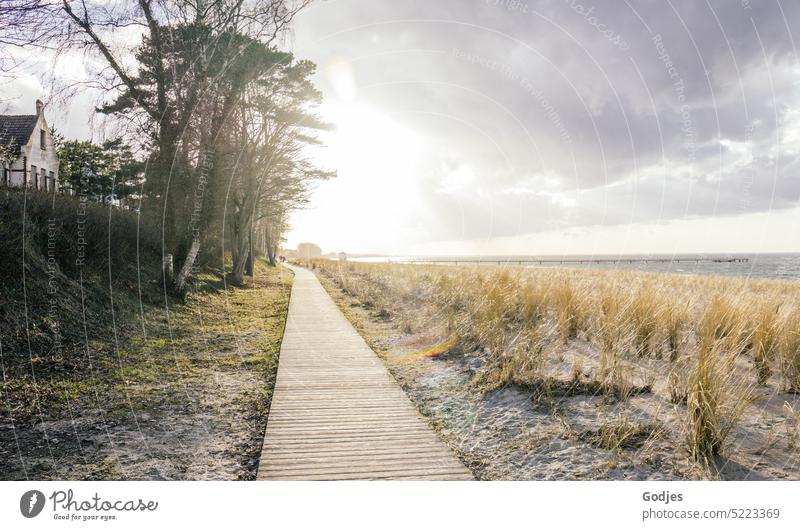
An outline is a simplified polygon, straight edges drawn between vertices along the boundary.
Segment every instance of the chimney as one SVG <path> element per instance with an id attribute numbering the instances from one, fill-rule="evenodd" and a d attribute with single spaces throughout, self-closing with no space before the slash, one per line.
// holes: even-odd
<path id="1" fill-rule="evenodd" d="M 41 100 L 37 99 L 35 105 L 36 103 L 36 114 L 37 116 L 41 115 L 44 108 L 44 104 Z"/>

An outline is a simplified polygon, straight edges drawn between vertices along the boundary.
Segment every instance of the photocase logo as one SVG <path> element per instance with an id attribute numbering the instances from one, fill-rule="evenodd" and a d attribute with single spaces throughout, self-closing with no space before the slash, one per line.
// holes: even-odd
<path id="1" fill-rule="evenodd" d="M 20 502 L 20 509 L 23 516 L 27 518 L 33 518 L 40 514 L 45 505 L 45 497 L 43 493 L 37 490 L 30 490 L 22 495 Z"/>

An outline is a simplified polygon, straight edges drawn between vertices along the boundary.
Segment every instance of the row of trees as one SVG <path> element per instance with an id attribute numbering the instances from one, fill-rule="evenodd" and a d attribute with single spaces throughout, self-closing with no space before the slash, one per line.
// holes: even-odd
<path id="1" fill-rule="evenodd" d="M 131 148 L 120 139 L 106 141 L 99 145 L 90 141 L 76 140 L 68 140 L 58 137 L 56 143 L 59 160 L 59 178 L 62 189 L 77 190 L 96 202 L 119 204 L 128 197 L 137 195 L 144 181 L 144 163 L 133 155 Z"/>
<path id="2" fill-rule="evenodd" d="M 112 119 L 121 132 L 118 146 L 104 146 L 114 162 L 127 143 L 146 152 L 140 167 L 125 166 L 142 174 L 143 180 L 117 179 L 138 184 L 139 209 L 160 219 L 164 252 L 174 255 L 177 265 L 173 288 L 182 292 L 199 256 L 220 256 L 219 248 L 232 255 L 231 280 L 242 283 L 256 245 L 262 247 L 272 261 L 286 228 L 288 212 L 304 203 L 312 182 L 334 176 L 312 163 L 309 149 L 318 143 L 317 132 L 327 127 L 314 113 L 322 97 L 310 81 L 316 66 L 279 49 L 277 45 L 296 14 L 311 0 L 120 0 L 116 2 L 84 0 L 5 0 L 0 3 L 0 42 L 21 46 L 44 46 L 60 50 L 83 49 L 102 59 L 105 66 L 98 81 L 107 95 L 97 110 Z M 139 27 L 142 35 L 132 54 L 111 44 L 110 35 L 119 28 Z"/>

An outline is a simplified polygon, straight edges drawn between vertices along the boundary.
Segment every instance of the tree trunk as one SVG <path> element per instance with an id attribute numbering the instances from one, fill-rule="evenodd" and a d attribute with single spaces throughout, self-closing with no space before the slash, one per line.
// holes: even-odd
<path id="1" fill-rule="evenodd" d="M 231 217 L 231 252 L 233 264 L 232 270 L 230 274 L 231 282 L 237 285 L 243 284 L 249 256 L 249 226 L 250 216 L 246 215 L 246 209 L 242 209 Z"/>
<path id="2" fill-rule="evenodd" d="M 233 267 L 230 274 L 231 282 L 236 285 L 242 285 L 244 282 L 245 271 L 247 264 L 247 239 L 240 236 L 238 237 L 234 237 L 234 248 L 232 249 Z"/>
<path id="3" fill-rule="evenodd" d="M 162 257 L 162 268 L 164 280 L 166 285 L 172 285 L 174 280 L 173 254 L 167 254 Z"/>
<path id="4" fill-rule="evenodd" d="M 186 282 L 192 269 L 200 248 L 200 241 L 199 237 L 194 237 L 181 267 L 175 279 L 174 285 L 174 289 L 177 294 L 182 295 L 186 286 Z"/>
<path id="5" fill-rule="evenodd" d="M 183 295 L 186 287 L 186 282 L 191 274 L 201 246 L 201 232 L 203 225 L 202 211 L 204 206 L 205 184 L 214 165 L 214 153 L 208 148 L 201 158 L 200 164 L 194 173 L 198 180 L 197 185 L 203 184 L 199 196 L 196 189 L 190 192 L 189 188 L 192 182 L 180 164 L 175 167 L 171 178 L 176 186 L 169 186 L 168 214 L 172 216 L 172 222 L 167 224 L 167 228 L 172 226 L 176 249 L 180 251 L 186 249 L 186 255 L 178 254 L 182 259 L 182 264 L 179 272 L 175 279 L 174 289 L 177 294 Z M 189 242 L 188 249 L 185 242 Z"/>
<path id="6" fill-rule="evenodd" d="M 266 251 L 269 262 L 271 266 L 275 266 L 276 264 L 275 258 L 277 253 L 278 241 L 278 237 L 277 230 L 273 228 L 272 223 L 268 222 L 265 224 L 264 235 Z"/>
<path id="7" fill-rule="evenodd" d="M 252 277 L 254 273 L 254 260 L 253 237 L 253 231 L 252 224 L 251 222 L 248 237 L 248 244 L 247 257 L 245 271 L 245 275 Z"/>

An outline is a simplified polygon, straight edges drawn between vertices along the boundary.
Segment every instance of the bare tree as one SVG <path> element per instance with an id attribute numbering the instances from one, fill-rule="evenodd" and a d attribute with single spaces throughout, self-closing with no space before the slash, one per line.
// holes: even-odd
<path id="1" fill-rule="evenodd" d="M 161 218 L 164 252 L 175 254 L 178 270 L 172 288 L 181 293 L 211 224 L 223 221 L 234 262 L 233 281 L 242 282 L 247 263 L 252 261 L 252 232 L 260 225 L 269 226 L 271 257 L 284 230 L 288 210 L 303 202 L 310 182 L 332 175 L 314 167 L 307 159 L 305 148 L 317 140 L 307 131 L 323 126 L 314 116 L 305 112 L 306 105 L 318 103 L 320 95 L 308 81 L 314 65 L 306 61 L 295 62 L 291 54 L 278 51 L 275 45 L 297 13 L 312 0 L 132 0 L 113 3 L 88 0 L 6 0 L 0 3 L 0 19 L 10 23 L 0 27 L 0 42 L 10 46 L 41 46 L 57 50 L 80 49 L 97 54 L 107 66 L 101 79 L 109 94 L 98 110 L 133 129 L 133 134 L 151 154 L 147 159 L 143 209 L 151 208 Z M 108 35 L 118 28 L 139 26 L 143 37 L 135 50 L 114 46 Z"/>
<path id="2" fill-rule="evenodd" d="M 107 66 L 103 74 L 108 96 L 99 110 L 121 121 L 135 126 L 137 138 L 146 143 L 151 153 L 147 165 L 145 194 L 160 211 L 164 236 L 164 251 L 175 254 L 180 267 L 173 287 L 181 291 L 200 248 L 203 229 L 216 216 L 210 207 L 216 203 L 202 199 L 209 189 L 214 189 L 219 172 L 215 170 L 221 131 L 247 88 L 278 65 L 279 54 L 270 53 L 294 16 L 312 0 L 140 0 L 114 2 L 83 0 L 3 0 L 0 4 L 0 37 L 2 68 L 8 69 L 14 66 L 9 49 L 18 46 L 36 46 L 57 50 L 82 49 L 99 55 Z M 115 47 L 108 36 L 116 29 L 133 26 L 141 27 L 142 41 L 133 54 L 126 47 Z"/>

